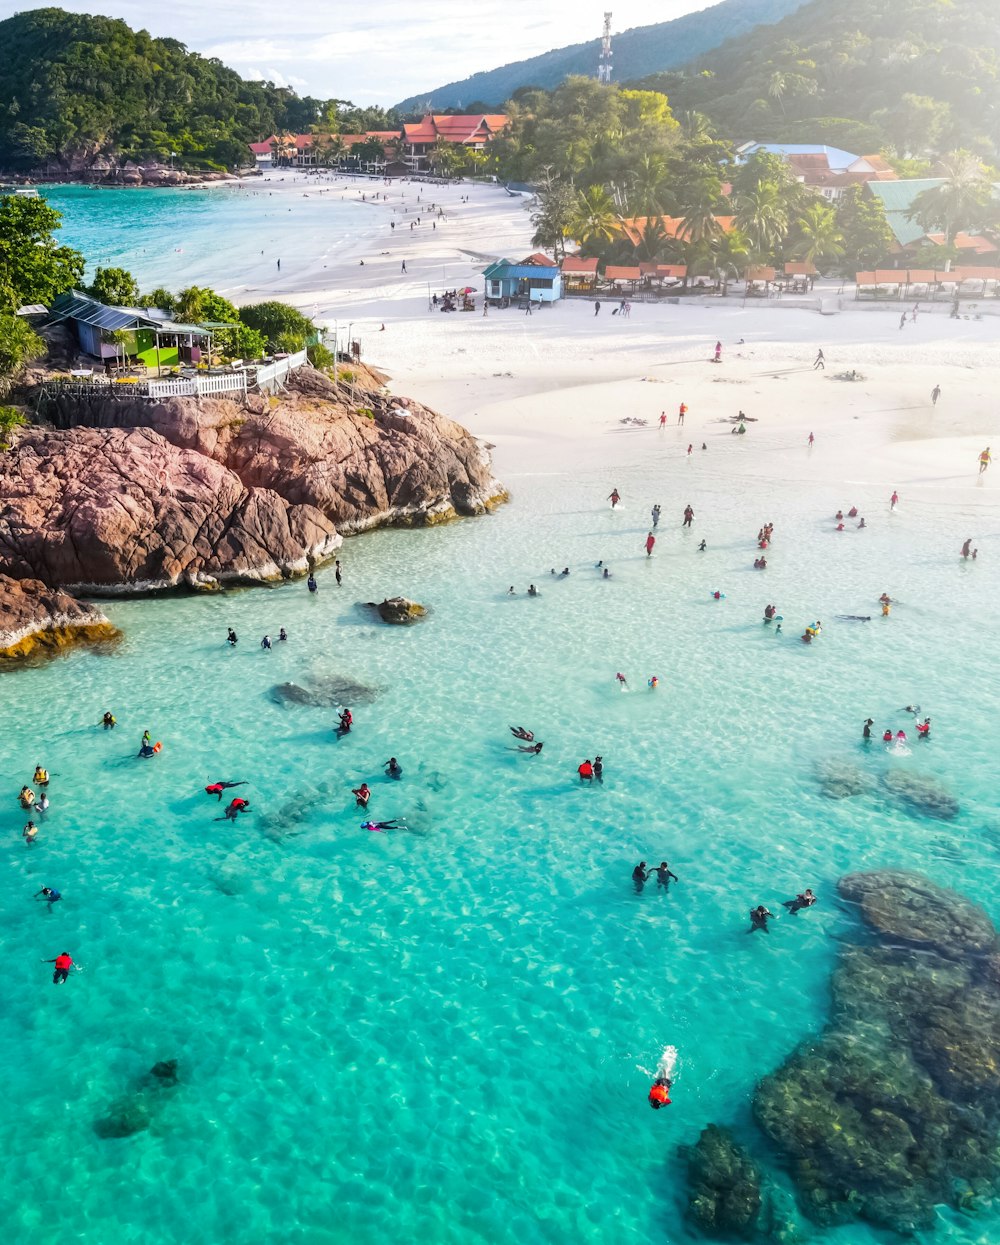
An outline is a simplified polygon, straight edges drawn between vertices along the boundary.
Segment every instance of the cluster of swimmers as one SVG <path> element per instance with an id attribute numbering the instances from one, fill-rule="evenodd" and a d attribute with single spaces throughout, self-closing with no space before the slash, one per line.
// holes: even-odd
<path id="1" fill-rule="evenodd" d="M 931 731 L 931 718 L 927 716 L 920 720 L 920 706 L 909 705 L 899 711 L 908 713 L 913 716 L 918 739 L 928 739 Z M 882 736 L 882 741 L 886 744 L 902 745 L 906 743 L 907 739 L 906 733 L 901 728 L 894 733 L 892 729 L 887 727 Z M 867 740 L 873 738 L 872 728 L 874 724 L 874 720 L 868 717 L 863 724 L 862 739 Z"/>
<path id="2" fill-rule="evenodd" d="M 758 931 L 769 932 L 767 921 L 777 918 L 765 905 L 758 905 L 750 911 L 750 926 L 746 932 L 751 934 Z M 791 915 L 796 915 L 799 911 L 809 908 L 817 902 L 817 898 L 811 888 L 807 888 L 802 892 L 796 895 L 794 899 L 783 901 L 782 904 Z"/>
<path id="3" fill-rule="evenodd" d="M 835 515 L 835 519 L 837 523 L 836 531 L 841 531 L 845 530 L 845 516 L 842 510 L 838 510 Z M 847 513 L 847 518 L 853 519 L 858 517 L 858 510 L 856 506 L 852 506 Z M 863 516 L 857 524 L 858 529 L 864 529 L 867 525 Z"/>

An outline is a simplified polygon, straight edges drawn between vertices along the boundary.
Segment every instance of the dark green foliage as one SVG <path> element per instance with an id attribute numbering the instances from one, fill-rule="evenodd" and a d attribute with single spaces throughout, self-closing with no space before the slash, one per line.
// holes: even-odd
<path id="1" fill-rule="evenodd" d="M 268 301 L 240 308 L 239 315 L 242 323 L 262 334 L 272 348 L 293 352 L 301 349 L 306 345 L 307 339 L 316 332 L 311 321 L 291 306 L 277 301 Z"/>
<path id="2" fill-rule="evenodd" d="M 762 26 L 699 57 L 682 72 L 658 74 L 640 84 L 667 92 L 675 109 L 695 109 L 707 113 L 720 128 L 734 138 L 770 141 L 825 141 L 865 155 L 886 145 L 903 157 L 964 147 L 988 158 L 1000 151 L 1000 134 L 994 121 L 1000 107 L 1000 10 L 993 0 L 891 0 L 813 0 L 773 26 Z"/>
<path id="3" fill-rule="evenodd" d="M 61 216 L 42 199 L 0 195 L 0 313 L 16 311 L 23 304 L 38 303 L 48 304 L 57 296 L 81 282 L 84 266 L 83 256 L 70 248 L 57 246 L 51 234 L 60 227 Z"/>
<path id="4" fill-rule="evenodd" d="M 95 298 L 108 305 L 129 306 L 136 306 L 140 295 L 138 284 L 128 271 L 117 267 L 104 268 L 98 267 L 95 271 L 94 278 L 87 291 Z"/>
<path id="5" fill-rule="evenodd" d="M 17 408 L 10 406 L 0 406 L 0 451 L 5 451 L 9 449 L 11 444 L 10 438 L 14 430 L 27 424 L 27 419 Z"/>
<path id="6" fill-rule="evenodd" d="M 168 160 L 175 151 L 181 165 L 192 167 L 228 167 L 249 162 L 246 144 L 276 130 L 306 131 L 316 121 L 320 104 L 269 84 L 247 83 L 217 60 L 198 57 L 174 39 L 153 39 L 146 31 L 133 32 L 123 21 L 67 13 L 54 7 L 22 12 L 0 23 L 0 148 L 4 168 L 27 170 L 74 156 L 85 158 L 98 152 Z"/>
<path id="7" fill-rule="evenodd" d="M 44 354 L 45 345 L 41 338 L 33 331 L 23 318 L 0 312 L 0 397 L 9 391 L 11 378 L 29 361 Z"/>
<path id="8" fill-rule="evenodd" d="M 773 23 L 800 6 L 802 0 L 729 0 L 697 12 L 670 21 L 637 28 L 614 35 L 615 80 L 625 81 L 681 65 L 719 45 L 723 39 L 743 35 L 761 23 Z M 526 87 L 552 89 L 570 75 L 595 75 L 601 41 L 595 40 L 562 48 L 469 77 L 412 97 L 397 105 L 401 111 L 418 114 L 431 106 L 438 112 L 452 108 L 471 113 L 496 111 L 498 105 Z M 494 101 L 491 107 L 482 101 Z"/>

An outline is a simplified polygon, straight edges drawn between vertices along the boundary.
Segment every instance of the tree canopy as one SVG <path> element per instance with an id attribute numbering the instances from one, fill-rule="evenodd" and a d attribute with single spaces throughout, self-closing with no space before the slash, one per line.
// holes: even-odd
<path id="1" fill-rule="evenodd" d="M 61 215 L 43 199 L 0 195 L 0 312 L 14 312 L 23 304 L 38 303 L 49 304 L 55 297 L 80 283 L 84 268 L 84 256 L 70 248 L 57 245 L 52 233 L 60 227 Z"/>
<path id="2" fill-rule="evenodd" d="M 68 13 L 57 8 L 42 8 L 20 13 L 0 23 L 0 164 L 11 171 L 32 170 L 45 165 L 103 154 L 174 161 L 192 169 L 231 167 L 248 163 L 247 144 L 275 131 L 307 132 L 323 116 L 332 116 L 344 133 L 387 118 L 382 109 L 358 109 L 347 101 L 320 101 L 265 82 L 246 82 L 218 60 L 191 53 L 177 40 L 154 38 L 144 31 L 134 31 L 122 20 Z"/>

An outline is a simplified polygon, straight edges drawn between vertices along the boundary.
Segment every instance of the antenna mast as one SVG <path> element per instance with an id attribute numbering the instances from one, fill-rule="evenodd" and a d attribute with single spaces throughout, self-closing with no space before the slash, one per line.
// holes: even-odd
<path id="1" fill-rule="evenodd" d="M 611 25 L 612 15 L 611 11 L 604 11 L 604 22 L 598 70 L 598 82 L 606 85 L 611 83 L 612 67 Z"/>

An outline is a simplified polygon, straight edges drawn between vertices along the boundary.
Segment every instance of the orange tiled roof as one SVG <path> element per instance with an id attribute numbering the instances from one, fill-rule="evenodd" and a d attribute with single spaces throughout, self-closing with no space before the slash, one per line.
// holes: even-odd
<path id="1" fill-rule="evenodd" d="M 403 124 L 404 138 L 407 143 L 432 143 L 440 139 L 455 143 L 468 143 L 474 138 L 487 140 L 509 123 L 509 118 L 504 114 L 448 115 L 427 114 L 420 122 Z"/>
<path id="2" fill-rule="evenodd" d="M 623 220 L 620 227 L 633 245 L 637 245 L 648 222 L 659 221 L 666 238 L 673 239 L 686 240 L 687 231 L 683 229 L 683 218 L 679 217 L 659 216 L 661 217 L 639 217 Z M 716 216 L 715 220 L 722 233 L 729 234 L 735 226 L 735 216 Z"/>
<path id="3" fill-rule="evenodd" d="M 586 259 L 579 256 L 565 256 L 561 265 L 562 273 L 582 275 L 596 275 L 598 266 L 598 258 Z"/>
<path id="4" fill-rule="evenodd" d="M 530 255 L 526 258 L 520 261 L 520 265 L 551 267 L 558 267 L 555 261 L 543 253 L 537 252 Z"/>
<path id="5" fill-rule="evenodd" d="M 637 266 L 613 265 L 607 265 L 605 269 L 605 278 L 612 281 L 622 280 L 637 281 L 642 277 L 641 269 Z"/>

